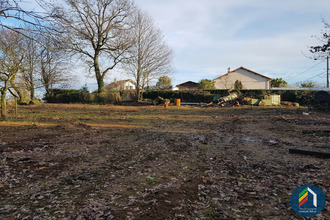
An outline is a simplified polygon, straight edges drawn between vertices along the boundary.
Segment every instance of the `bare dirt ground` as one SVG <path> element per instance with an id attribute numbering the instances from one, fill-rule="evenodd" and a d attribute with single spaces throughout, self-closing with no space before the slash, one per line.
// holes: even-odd
<path id="1" fill-rule="evenodd" d="M 71 105 L 59 105 L 43 104 L 36 106 L 23 106 L 19 108 L 19 115 L 4 122 L 0 122 L 0 219 L 38 219 L 42 220 L 59 219 L 305 219 L 294 213 L 290 206 L 290 196 L 294 189 L 302 185 L 315 185 L 322 189 L 329 201 L 330 185 L 330 160 L 300 155 L 289 154 L 289 148 L 297 148 L 309 150 L 328 151 L 317 147 L 330 143 L 329 133 L 315 131 L 330 130 L 330 114 L 315 112 L 308 115 L 303 114 L 308 109 L 247 107 L 235 108 L 171 107 L 167 110 L 160 106 L 131 107 L 127 106 Z M 330 209 L 328 201 L 324 211 L 312 219 L 330 219 Z"/>

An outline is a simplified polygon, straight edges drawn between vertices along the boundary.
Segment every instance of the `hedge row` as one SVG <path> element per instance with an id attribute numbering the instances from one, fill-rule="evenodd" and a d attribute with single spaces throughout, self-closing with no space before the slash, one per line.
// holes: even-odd
<path id="1" fill-rule="evenodd" d="M 214 96 L 225 96 L 229 95 L 228 90 L 207 90 L 202 91 L 198 90 L 192 90 L 190 91 L 148 91 L 144 93 L 144 98 L 150 99 L 154 99 L 159 96 L 172 100 L 176 98 L 180 98 L 182 102 L 195 102 L 199 103 L 201 102 L 208 103 L 213 101 Z M 274 94 L 281 95 L 281 100 L 284 101 L 297 102 L 301 105 L 306 105 L 310 104 L 316 91 L 306 90 L 239 90 L 240 96 L 253 98 L 258 99 L 262 99 L 266 95 L 270 95 Z"/>
<path id="2" fill-rule="evenodd" d="M 100 94 L 94 93 L 87 93 L 81 90 L 67 89 L 53 89 L 53 95 L 45 98 L 47 102 L 52 103 L 85 103 L 89 104 L 93 103 L 104 104 L 108 104 L 119 103 L 123 101 L 135 101 L 135 95 L 134 91 L 120 92 L 109 92 Z M 177 98 L 181 99 L 182 102 L 188 102 L 207 103 L 212 102 L 215 96 L 225 96 L 229 95 L 228 90 L 191 90 L 189 91 L 145 91 L 143 95 L 144 98 L 153 100 L 160 96 L 160 97 L 169 99 L 173 102 Z M 244 97 L 248 97 L 258 99 L 262 99 L 265 95 L 269 95 L 274 94 L 281 95 L 281 100 L 284 101 L 297 102 L 301 105 L 306 105 L 310 104 L 316 91 L 306 90 L 240 90 L 239 94 Z"/>
<path id="3" fill-rule="evenodd" d="M 120 92 L 110 92 L 98 94 L 96 93 L 88 93 L 81 90 L 69 89 L 54 89 L 52 95 L 50 96 L 46 96 L 45 99 L 48 103 L 72 103 L 101 104 L 110 104 L 119 103 L 123 101 L 129 97 L 130 100 L 132 95 L 131 93 L 125 93 L 121 94 Z"/>
<path id="4" fill-rule="evenodd" d="M 181 99 L 182 102 L 198 102 L 198 103 L 202 102 L 207 103 L 212 101 L 215 94 L 220 94 L 224 96 L 229 94 L 227 90 L 218 90 L 219 93 L 212 93 L 212 91 L 188 90 L 186 91 L 147 91 L 143 93 L 143 98 L 148 99 L 155 99 L 159 96 L 163 98 L 169 99 L 174 102 L 174 99 Z"/>

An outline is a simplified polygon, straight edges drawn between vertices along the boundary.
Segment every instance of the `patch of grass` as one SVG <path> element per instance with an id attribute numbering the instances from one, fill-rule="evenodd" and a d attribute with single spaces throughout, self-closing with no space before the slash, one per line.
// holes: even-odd
<path id="1" fill-rule="evenodd" d="M 151 178 L 147 178 L 147 182 L 153 184 L 159 183 L 159 179 L 150 177 Z"/>
<path id="2" fill-rule="evenodd" d="M 220 205 L 212 203 L 211 203 L 208 208 L 206 208 L 203 212 L 203 213 L 207 219 L 221 219 L 221 214 L 222 214 Z"/>
<path id="3" fill-rule="evenodd" d="M 200 155 L 205 156 L 207 152 L 207 146 L 203 145 L 199 145 L 198 147 L 198 151 Z"/>

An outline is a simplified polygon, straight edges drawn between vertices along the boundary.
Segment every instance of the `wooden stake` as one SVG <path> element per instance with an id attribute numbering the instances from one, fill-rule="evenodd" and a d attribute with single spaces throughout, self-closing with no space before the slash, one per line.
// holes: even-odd
<path id="1" fill-rule="evenodd" d="M 15 116 L 17 116 L 18 111 L 17 102 L 17 98 L 15 96 Z"/>

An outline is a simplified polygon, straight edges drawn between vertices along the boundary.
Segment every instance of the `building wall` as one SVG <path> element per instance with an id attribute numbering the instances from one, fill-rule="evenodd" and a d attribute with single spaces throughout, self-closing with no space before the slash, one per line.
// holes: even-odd
<path id="1" fill-rule="evenodd" d="M 196 87 L 192 87 L 188 86 L 190 87 L 183 86 L 179 86 L 178 89 L 179 90 L 196 90 L 199 88 L 195 86 Z"/>
<path id="2" fill-rule="evenodd" d="M 135 84 L 134 84 L 131 82 L 125 82 L 123 89 L 124 90 L 135 90 L 136 88 Z"/>
<path id="3" fill-rule="evenodd" d="M 191 82 L 187 82 L 179 85 L 177 85 L 179 91 L 180 90 L 197 90 L 198 88 L 198 83 Z"/>
<path id="4" fill-rule="evenodd" d="M 270 82 L 271 81 L 266 78 L 253 73 L 249 71 L 242 69 L 240 69 L 236 71 L 222 77 L 214 80 L 216 89 L 233 89 L 236 81 L 237 80 L 241 81 L 244 89 L 270 89 Z"/>

